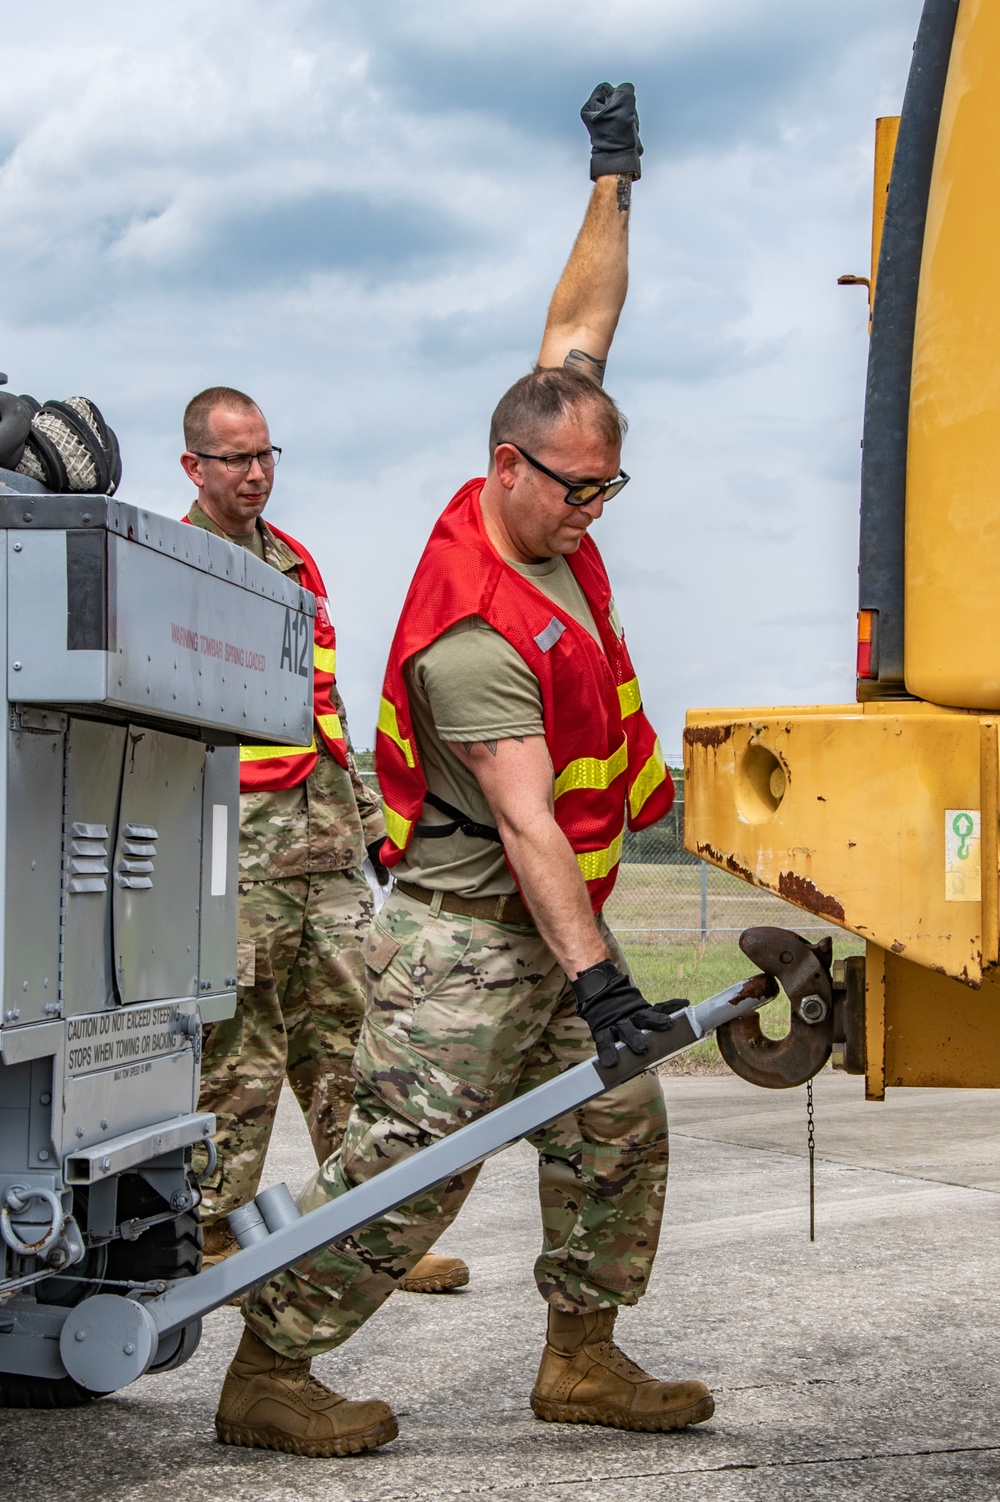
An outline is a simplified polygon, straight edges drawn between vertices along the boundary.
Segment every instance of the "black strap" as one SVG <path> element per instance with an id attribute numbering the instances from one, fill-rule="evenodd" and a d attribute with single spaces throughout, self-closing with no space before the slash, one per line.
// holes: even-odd
<path id="1" fill-rule="evenodd" d="M 15 471 L 21 460 L 31 427 L 31 412 L 20 399 L 11 393 L 0 391 L 0 466 Z"/>
<path id="2" fill-rule="evenodd" d="M 428 791 L 425 795 L 424 801 L 440 812 L 448 815 L 453 822 L 439 825 L 429 825 L 417 824 L 414 830 L 414 837 L 427 838 L 445 838 L 460 832 L 469 837 L 483 839 L 502 845 L 502 840 L 497 829 L 474 821 L 465 813 L 436 795 Z"/>

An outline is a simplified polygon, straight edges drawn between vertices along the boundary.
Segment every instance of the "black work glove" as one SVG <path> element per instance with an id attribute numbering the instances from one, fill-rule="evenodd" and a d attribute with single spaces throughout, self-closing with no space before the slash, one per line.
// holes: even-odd
<path id="1" fill-rule="evenodd" d="M 689 1005 L 683 998 L 650 1005 L 629 978 L 619 970 L 611 960 L 605 960 L 580 972 L 571 984 L 577 999 L 577 1014 L 586 1021 L 594 1037 L 600 1064 L 606 1068 L 614 1067 L 619 1059 L 614 1042 L 621 1041 L 633 1053 L 640 1056 L 648 1053 L 648 1042 L 639 1029 L 666 1031 L 672 1024 L 671 1014 Z"/>
<path id="2" fill-rule="evenodd" d="M 367 845 L 367 854 L 373 868 L 374 874 L 379 886 L 386 887 L 390 881 L 390 871 L 383 863 L 380 857 L 380 852 L 385 838 L 380 838 Z"/>
<path id="3" fill-rule="evenodd" d="M 633 84 L 627 82 L 613 88 L 609 83 L 598 84 L 581 111 L 581 117 L 589 132 L 592 146 L 591 175 L 592 181 L 603 175 L 629 175 L 636 180 L 641 176 L 639 159 L 643 153 Z"/>

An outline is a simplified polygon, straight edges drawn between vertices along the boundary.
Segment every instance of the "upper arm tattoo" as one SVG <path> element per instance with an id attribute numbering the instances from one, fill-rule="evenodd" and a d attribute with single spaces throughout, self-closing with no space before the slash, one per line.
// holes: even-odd
<path id="1" fill-rule="evenodd" d="M 564 366 L 574 369 L 594 380 L 597 385 L 602 386 L 606 367 L 606 360 L 600 360 L 580 349 L 574 348 L 569 351 L 564 360 Z"/>
<path id="2" fill-rule="evenodd" d="M 497 753 L 498 740 L 487 740 L 481 743 L 464 743 L 464 749 L 469 755 L 477 744 L 482 744 L 489 753 L 495 758 Z M 523 744 L 524 736 L 510 736 L 504 738 Z"/>

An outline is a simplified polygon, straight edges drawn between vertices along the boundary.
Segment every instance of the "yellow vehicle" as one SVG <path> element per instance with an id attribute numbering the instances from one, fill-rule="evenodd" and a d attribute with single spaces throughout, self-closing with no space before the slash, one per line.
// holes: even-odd
<path id="1" fill-rule="evenodd" d="M 882 1099 L 887 1086 L 1000 1086 L 1000 301 L 1000 5 L 996 0 L 925 0 L 901 117 L 878 122 L 871 278 L 871 336 L 863 441 L 857 703 L 835 705 L 691 710 L 685 733 L 685 845 L 692 852 L 864 939 L 865 955 L 840 967 L 834 1060 L 865 1076 L 868 1099 Z"/>

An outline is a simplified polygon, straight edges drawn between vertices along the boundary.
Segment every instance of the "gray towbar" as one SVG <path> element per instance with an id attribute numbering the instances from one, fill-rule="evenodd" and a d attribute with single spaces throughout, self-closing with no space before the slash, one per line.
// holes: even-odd
<path id="1" fill-rule="evenodd" d="M 336 1242 L 435 1185 L 450 1178 L 665 1059 L 685 1051 L 723 1024 L 753 1011 L 778 993 L 778 984 L 771 975 L 758 974 L 674 1015 L 668 1031 L 645 1033 L 650 1049 L 638 1057 L 619 1044 L 617 1066 L 602 1069 L 595 1058 L 572 1068 L 423 1149 L 370 1180 L 305 1215 L 296 1215 L 284 1185 L 267 1191 L 234 1215 L 247 1242 L 238 1253 L 191 1278 L 178 1279 L 157 1296 L 99 1294 L 76 1305 L 64 1323 L 59 1348 L 67 1372 L 85 1389 L 103 1393 L 114 1391 L 139 1378 L 155 1361 L 158 1342 L 320 1248 Z"/>

